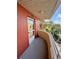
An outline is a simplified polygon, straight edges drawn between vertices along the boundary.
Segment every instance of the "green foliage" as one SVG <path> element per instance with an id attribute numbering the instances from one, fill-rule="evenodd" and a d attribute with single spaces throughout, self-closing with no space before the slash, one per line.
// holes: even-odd
<path id="1" fill-rule="evenodd" d="M 61 29 L 60 24 L 53 24 L 50 22 L 51 23 L 46 23 L 45 25 L 45 29 L 46 31 L 51 33 L 57 43 L 61 44 L 61 36 L 60 38 L 61 34 L 60 36 L 61 32 Z"/>
<path id="2" fill-rule="evenodd" d="M 45 24 L 45 29 L 47 32 L 51 32 L 51 29 L 52 25 L 50 24 Z"/>
<path id="3" fill-rule="evenodd" d="M 61 28 L 57 26 L 58 27 L 54 26 L 51 31 L 51 33 L 53 36 L 56 42 L 59 42 L 57 43 L 61 44 L 61 37 L 60 36 L 61 32 Z"/>

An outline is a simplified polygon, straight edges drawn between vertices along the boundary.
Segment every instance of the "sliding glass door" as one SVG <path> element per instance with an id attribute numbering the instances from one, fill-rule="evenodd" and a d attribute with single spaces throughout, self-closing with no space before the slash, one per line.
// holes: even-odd
<path id="1" fill-rule="evenodd" d="M 28 29 L 28 34 L 29 40 L 29 44 L 33 41 L 34 37 L 34 19 L 33 19 L 29 17 L 27 17 Z"/>

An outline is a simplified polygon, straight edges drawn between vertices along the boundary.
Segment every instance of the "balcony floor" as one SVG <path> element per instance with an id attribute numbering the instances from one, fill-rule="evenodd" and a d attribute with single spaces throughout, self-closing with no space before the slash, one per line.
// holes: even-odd
<path id="1" fill-rule="evenodd" d="M 43 42 L 45 41 L 39 38 L 34 39 L 33 41 L 27 49 L 28 50 L 24 50 L 26 51 L 21 55 L 19 59 L 48 59 L 48 50 L 45 42 Z"/>

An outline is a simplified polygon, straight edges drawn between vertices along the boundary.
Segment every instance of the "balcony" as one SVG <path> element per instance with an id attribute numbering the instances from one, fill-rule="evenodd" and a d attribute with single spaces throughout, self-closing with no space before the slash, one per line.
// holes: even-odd
<path id="1" fill-rule="evenodd" d="M 17 14 L 18 18 L 17 16 L 18 27 L 17 25 L 18 29 L 18 45 L 17 50 L 18 48 L 18 52 L 17 56 L 18 54 L 18 59 L 60 59 L 60 48 L 59 48 L 57 43 L 54 41 L 53 36 L 49 33 L 44 30 L 51 31 L 51 29 L 52 27 L 48 26 L 46 29 L 45 26 L 47 26 L 46 23 L 49 24 L 46 22 L 50 21 L 49 23 L 51 23 L 51 22 L 50 19 L 55 12 L 59 5 L 60 5 L 61 1 L 59 0 L 50 0 L 52 1 L 46 0 L 38 0 L 40 1 L 34 0 L 18 0 L 17 3 L 18 3 L 17 12 L 18 16 Z M 51 26 L 54 26 L 52 24 L 51 24 Z M 47 21 L 44 20 L 48 19 L 47 20 Z M 34 38 L 31 37 L 35 36 L 34 37 Z M 47 29 L 50 28 L 49 30 Z M 43 30 L 40 30 L 41 29 Z"/>
<path id="2" fill-rule="evenodd" d="M 30 45 L 27 49 L 27 51 L 26 49 L 22 55 L 21 55 L 19 59 L 61 59 L 60 56 L 60 48 L 54 40 L 51 34 L 45 31 L 39 30 L 38 31 L 38 37 L 34 39 Z"/>

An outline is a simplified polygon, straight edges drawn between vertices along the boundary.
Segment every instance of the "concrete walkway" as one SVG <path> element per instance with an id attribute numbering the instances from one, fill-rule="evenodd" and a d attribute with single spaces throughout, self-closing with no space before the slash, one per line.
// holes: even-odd
<path id="1" fill-rule="evenodd" d="M 39 39 L 41 38 L 37 38 L 33 40 L 33 41 L 25 52 L 21 55 L 19 59 L 48 59 L 48 52 L 47 54 L 48 50 L 47 52 L 47 47 L 44 41 L 45 40 Z"/>

